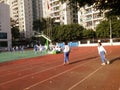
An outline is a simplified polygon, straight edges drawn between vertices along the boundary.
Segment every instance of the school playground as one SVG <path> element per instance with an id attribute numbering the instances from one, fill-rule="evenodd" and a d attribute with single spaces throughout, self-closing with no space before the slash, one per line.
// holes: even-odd
<path id="1" fill-rule="evenodd" d="M 63 65 L 63 53 L 58 54 L 40 55 L 33 57 L 22 58 L 18 60 L 13 60 L 5 61 L 0 63 L 0 90 L 120 90 L 120 46 L 104 46 L 107 51 L 107 55 L 106 56 L 110 63 L 109 65 L 102 66 L 101 64 L 101 60 L 98 54 L 97 47 L 98 46 L 92 46 L 90 47 L 72 47 L 72 49 L 70 55 L 70 64 L 68 65 Z M 3 56 L 0 56 L 0 60 L 2 61 Z"/>

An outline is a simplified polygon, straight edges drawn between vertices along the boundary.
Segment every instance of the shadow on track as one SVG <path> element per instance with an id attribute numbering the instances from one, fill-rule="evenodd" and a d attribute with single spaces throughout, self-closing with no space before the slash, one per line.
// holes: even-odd
<path id="1" fill-rule="evenodd" d="M 75 60 L 77 61 L 70 62 L 70 64 L 73 64 L 85 61 L 92 60 L 96 58 L 98 58 L 98 56 L 93 56 L 95 57 L 91 57 L 80 60 Z"/>
<path id="2" fill-rule="evenodd" d="M 118 60 L 120 60 L 120 56 L 117 57 L 111 60 L 110 61 L 111 64 Z"/>

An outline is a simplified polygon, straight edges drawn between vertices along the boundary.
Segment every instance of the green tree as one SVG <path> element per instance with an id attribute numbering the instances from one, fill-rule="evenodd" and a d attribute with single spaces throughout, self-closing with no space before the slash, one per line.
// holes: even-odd
<path id="1" fill-rule="evenodd" d="M 119 3 L 120 5 L 120 0 L 69 0 L 70 2 L 71 3 L 76 3 L 77 2 L 79 7 L 85 6 L 86 4 L 89 5 L 93 5 L 96 9 L 105 10 L 110 10 L 109 13 L 111 15 L 120 15 L 120 10 Z M 59 0 L 62 2 L 68 1 L 66 0 Z M 70 5 L 71 5 L 72 4 L 70 4 Z"/>
<path id="2" fill-rule="evenodd" d="M 90 29 L 86 30 L 84 30 L 83 33 L 83 37 L 86 39 L 92 39 L 96 37 L 96 32 L 94 30 Z"/>
<path id="3" fill-rule="evenodd" d="M 97 38 L 110 38 L 110 21 L 108 20 L 104 20 L 106 21 L 102 21 L 96 28 L 96 32 Z M 120 37 L 120 20 L 114 19 L 111 21 L 112 37 L 115 38 L 116 38 Z"/>
<path id="4" fill-rule="evenodd" d="M 83 34 L 83 30 L 84 30 L 83 26 L 76 24 L 72 24 L 68 25 L 63 25 L 54 27 L 53 29 L 52 36 L 53 34 L 52 38 L 53 36 L 53 41 L 57 42 L 66 41 L 73 41 L 82 39 Z"/>
<path id="5" fill-rule="evenodd" d="M 39 20 L 41 19 L 33 21 L 33 29 L 38 32 L 39 32 L 43 31 L 46 27 L 46 20 L 44 19 Z"/>
<path id="6" fill-rule="evenodd" d="M 19 29 L 18 27 L 12 27 L 11 30 L 12 36 L 12 40 L 19 39 L 20 38 L 20 34 Z"/>
<path id="7" fill-rule="evenodd" d="M 10 18 L 11 26 L 11 28 L 16 26 L 17 21 L 12 18 Z"/>
<path id="8" fill-rule="evenodd" d="M 55 19 L 47 18 L 42 18 L 41 20 L 37 20 L 33 22 L 33 27 L 34 31 L 36 31 L 40 33 L 44 32 L 44 34 L 50 37 L 51 37 L 52 29 L 55 25 L 54 20 Z"/>
<path id="9" fill-rule="evenodd" d="M 108 21 L 102 21 L 96 28 L 96 32 L 97 38 L 109 38 L 110 33 L 109 35 L 110 32 L 109 31 L 109 25 Z"/>
<path id="10" fill-rule="evenodd" d="M 19 39 L 20 38 L 20 34 L 19 27 L 15 24 L 18 22 L 13 19 L 11 18 L 10 17 L 11 27 L 12 40 Z"/>
<path id="11" fill-rule="evenodd" d="M 115 38 L 120 38 L 120 20 L 112 20 L 111 23 L 112 33 L 112 37 Z"/>

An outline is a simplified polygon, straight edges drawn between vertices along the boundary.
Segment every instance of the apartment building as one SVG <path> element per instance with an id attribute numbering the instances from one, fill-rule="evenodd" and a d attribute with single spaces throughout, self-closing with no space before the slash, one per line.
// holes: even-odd
<path id="1" fill-rule="evenodd" d="M 33 18 L 32 13 L 32 1 L 30 0 L 11 0 L 11 11 L 12 9 L 11 13 L 11 17 L 17 21 L 18 26 L 20 30 L 21 36 L 21 38 L 30 38 L 32 35 L 33 31 L 32 26 L 33 28 L 32 24 L 33 26 L 33 20 L 32 16 Z"/>
<path id="2" fill-rule="evenodd" d="M 68 0 L 67 1 L 61 4 L 61 15 L 60 13 L 61 18 L 60 19 L 62 24 L 67 24 L 78 23 L 78 13 L 76 12 L 78 12 L 76 8 L 77 7 L 70 7 L 69 2 Z"/>
<path id="3" fill-rule="evenodd" d="M 19 5 L 18 3 L 19 7 L 19 12 L 18 10 L 19 16 L 19 23 L 21 34 L 23 31 L 23 37 L 26 38 L 30 38 L 33 34 L 33 19 L 32 6 L 32 1 L 30 0 L 18 0 L 19 2 L 18 1 Z"/>
<path id="4" fill-rule="evenodd" d="M 104 13 L 100 13 L 100 11 L 95 9 L 95 8 L 92 7 L 94 6 L 87 6 L 87 5 L 83 8 L 84 7 L 80 8 L 80 10 L 78 12 L 78 23 L 84 26 L 85 28 L 90 29 L 94 29 L 95 31 L 96 26 L 100 23 L 101 19 L 102 21 L 104 17 Z"/>
<path id="5" fill-rule="evenodd" d="M 12 43 L 11 36 L 10 23 L 10 9 L 9 5 L 1 3 L 0 4 L 0 47 L 11 47 L 11 41 Z"/>
<path id="6" fill-rule="evenodd" d="M 69 1 L 67 1 L 63 3 L 62 3 L 58 0 L 49 0 L 49 4 L 50 8 L 49 6 L 50 10 L 50 17 L 55 19 L 55 22 L 61 24 L 65 24 L 78 23 L 78 19 L 77 12 L 74 8 L 70 8 L 68 5 Z"/>
<path id="7" fill-rule="evenodd" d="M 50 16 L 50 7 L 51 9 L 50 5 L 49 0 L 42 0 L 42 4 L 43 12 L 43 18 L 49 18 Z"/>
<path id="8" fill-rule="evenodd" d="M 100 23 L 101 19 L 102 21 L 104 17 L 104 13 L 100 13 L 100 11 L 95 9 L 95 8 L 92 7 L 94 6 L 87 6 L 87 5 L 84 7 L 80 8 L 80 9 L 78 12 L 76 8 L 75 10 L 75 7 L 71 7 L 67 4 L 69 4 L 69 1 L 67 0 L 67 1 L 62 3 L 58 0 L 49 0 L 50 10 L 50 17 L 55 19 L 55 22 L 62 24 L 66 24 L 77 23 L 83 25 L 85 28 L 90 29 L 94 29 L 95 31 L 96 26 Z"/>
<path id="9" fill-rule="evenodd" d="M 60 16 L 61 16 L 60 20 L 61 24 L 68 25 L 66 24 L 71 24 L 72 20 L 70 12 L 70 10 L 67 4 L 69 2 L 66 2 L 62 4 L 61 7 L 61 11 Z"/>
<path id="10" fill-rule="evenodd" d="M 45 1 L 47 0 L 32 0 L 32 5 L 33 17 L 33 21 L 36 20 L 43 18 L 43 8 L 44 10 L 43 6 L 43 2 L 47 3 Z"/>
<path id="11" fill-rule="evenodd" d="M 54 18 L 56 23 L 60 23 L 60 1 L 58 0 L 50 0 L 47 2 L 49 6 L 47 7 L 50 9 L 50 13 L 49 13 L 51 18 Z"/>
<path id="12" fill-rule="evenodd" d="M 1 0 L 0 2 L 2 2 L 10 5 L 10 17 L 15 21 L 16 25 L 17 26 L 18 26 L 20 31 L 21 37 L 21 39 L 28 38 L 30 38 L 33 34 L 33 19 L 32 4 L 32 0 Z"/>

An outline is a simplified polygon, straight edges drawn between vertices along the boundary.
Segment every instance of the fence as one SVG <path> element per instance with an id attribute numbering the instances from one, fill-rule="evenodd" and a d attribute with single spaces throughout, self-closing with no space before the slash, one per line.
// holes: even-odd
<path id="1" fill-rule="evenodd" d="M 76 47 L 89 46 L 97 46 L 97 41 L 99 40 L 94 40 L 94 42 L 90 40 L 83 40 L 85 41 L 81 40 L 83 41 L 70 42 L 67 44 L 72 47 Z M 109 46 L 110 45 L 120 45 L 120 39 L 112 39 L 111 41 L 108 39 L 101 39 L 102 44 L 105 45 Z M 63 47 L 64 46 L 64 42 L 60 43 L 57 43 L 58 46 Z"/>

